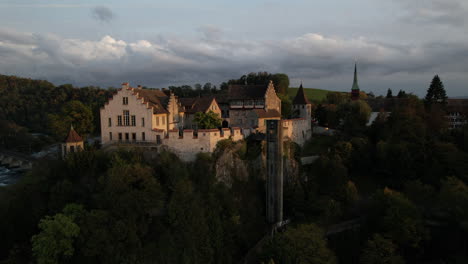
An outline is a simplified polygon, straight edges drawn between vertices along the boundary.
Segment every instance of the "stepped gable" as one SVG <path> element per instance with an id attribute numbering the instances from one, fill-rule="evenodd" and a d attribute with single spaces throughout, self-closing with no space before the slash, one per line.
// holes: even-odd
<path id="1" fill-rule="evenodd" d="M 301 84 L 295 97 L 292 103 L 295 104 L 300 105 L 304 105 L 311 104 L 310 102 L 306 96 L 303 88 L 302 83 Z"/>
<path id="2" fill-rule="evenodd" d="M 154 108 L 154 114 L 160 114 L 169 113 L 166 109 L 167 103 L 169 99 L 165 92 L 158 90 L 140 89 L 136 89 L 134 90 L 138 95 L 139 97 L 143 98 L 145 103 L 149 103 L 150 106 Z"/>
<path id="3" fill-rule="evenodd" d="M 230 85 L 228 89 L 228 94 L 230 95 L 227 97 L 231 100 L 253 99 L 263 99 L 268 88 L 268 84 L 263 84 L 265 85 Z"/>
<path id="4" fill-rule="evenodd" d="M 269 110 L 267 111 L 263 109 L 254 109 L 253 111 L 257 114 L 258 118 L 280 118 L 281 116 L 281 114 L 276 110 Z"/>
<path id="5" fill-rule="evenodd" d="M 65 140 L 66 143 L 71 143 L 82 142 L 83 140 L 81 136 L 74 130 L 73 126 L 71 126 L 70 130 Z"/>

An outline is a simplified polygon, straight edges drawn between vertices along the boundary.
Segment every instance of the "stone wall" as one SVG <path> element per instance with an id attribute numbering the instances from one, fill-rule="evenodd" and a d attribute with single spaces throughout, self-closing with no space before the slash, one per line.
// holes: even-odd
<path id="1" fill-rule="evenodd" d="M 163 145 L 176 154 L 184 161 L 194 161 L 197 153 L 212 152 L 215 150 L 217 143 L 221 140 L 230 138 L 234 141 L 242 140 L 244 138 L 239 127 L 226 130 L 210 129 L 201 129 L 195 134 L 194 130 L 186 129 L 181 133 L 177 130 L 170 130 L 162 142 Z"/>
<path id="2" fill-rule="evenodd" d="M 285 139 L 289 139 L 294 142 L 300 145 L 301 146 L 303 146 L 306 141 L 311 138 L 312 135 L 311 122 L 310 120 L 302 118 L 297 118 L 299 119 L 294 119 L 282 120 L 283 130 L 283 136 Z"/>

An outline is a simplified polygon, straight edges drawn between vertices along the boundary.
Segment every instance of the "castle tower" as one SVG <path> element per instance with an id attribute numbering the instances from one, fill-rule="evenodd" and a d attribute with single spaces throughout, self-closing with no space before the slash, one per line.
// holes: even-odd
<path id="1" fill-rule="evenodd" d="M 360 95 L 360 89 L 358 84 L 357 75 L 357 65 L 355 64 L 354 78 L 353 85 L 351 91 L 351 99 L 354 100 L 358 100 Z"/>
<path id="2" fill-rule="evenodd" d="M 267 221 L 272 224 L 276 224 L 282 222 L 283 218 L 283 176 L 282 139 L 282 126 L 280 120 L 266 120 L 267 131 L 266 136 L 266 168 L 267 172 L 266 201 L 266 213 Z"/>
<path id="3" fill-rule="evenodd" d="M 293 100 L 293 112 L 296 113 L 297 117 L 302 118 L 304 118 L 308 120 L 311 120 L 312 110 L 312 105 L 306 96 L 303 88 L 302 83 L 301 84 L 295 97 Z"/>
<path id="4" fill-rule="evenodd" d="M 84 148 L 84 143 L 82 138 L 74 129 L 72 124 L 71 127 L 67 137 L 65 140 L 65 143 L 61 144 L 62 159 L 63 158 L 69 153 L 72 153 L 82 151 Z"/>

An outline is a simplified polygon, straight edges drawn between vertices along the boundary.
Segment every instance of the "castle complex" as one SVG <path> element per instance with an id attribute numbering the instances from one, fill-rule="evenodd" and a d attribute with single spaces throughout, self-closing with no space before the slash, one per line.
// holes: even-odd
<path id="1" fill-rule="evenodd" d="M 133 88 L 127 83 L 123 83 L 121 87 L 100 111 L 101 125 L 101 137 L 103 145 L 135 144 L 154 146 L 164 146 L 178 155 L 184 160 L 189 161 L 193 160 L 198 152 L 212 152 L 215 148 L 218 141 L 230 138 L 235 141 L 243 139 L 253 133 L 266 133 L 266 120 L 280 120 L 283 129 L 282 133 L 284 140 L 290 140 L 302 146 L 311 136 L 311 104 L 306 98 L 302 85 L 293 101 L 293 110 L 298 118 L 281 120 L 281 108 L 281 101 L 276 94 L 272 81 L 266 85 L 231 85 L 226 95 L 215 97 L 179 98 L 168 90 L 144 89 L 140 86 Z M 199 129 L 194 121 L 194 115 L 198 112 L 206 113 L 211 111 L 223 119 L 223 127 L 215 129 Z"/>

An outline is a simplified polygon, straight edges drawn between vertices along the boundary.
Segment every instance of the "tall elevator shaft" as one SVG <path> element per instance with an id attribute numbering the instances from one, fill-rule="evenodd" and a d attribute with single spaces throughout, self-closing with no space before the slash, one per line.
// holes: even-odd
<path id="1" fill-rule="evenodd" d="M 282 138 L 282 126 L 280 120 L 266 120 L 266 164 L 267 168 L 266 199 L 266 211 L 267 221 L 272 224 L 280 223 L 283 219 L 283 177 Z"/>

